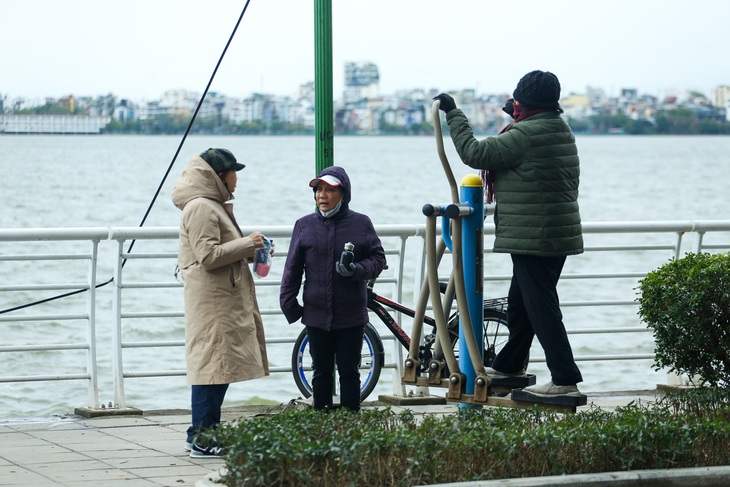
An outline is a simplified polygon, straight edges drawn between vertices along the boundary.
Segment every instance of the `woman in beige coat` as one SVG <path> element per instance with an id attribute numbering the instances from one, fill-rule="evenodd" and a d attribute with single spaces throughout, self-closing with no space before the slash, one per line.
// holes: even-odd
<path id="1" fill-rule="evenodd" d="M 193 457 L 218 457 L 221 452 L 218 446 L 194 441 L 197 432 L 214 427 L 220 423 L 221 407 L 229 384 L 263 377 L 269 374 L 262 321 L 255 293 L 253 278 L 247 263 L 253 259 L 256 249 L 264 247 L 263 234 L 256 231 L 244 237 L 234 217 L 231 203 L 237 180 L 237 172 L 245 167 L 227 149 L 209 149 L 198 156 L 193 157 L 173 189 L 172 201 L 182 211 L 179 246 L 178 267 L 183 279 L 186 323 L 186 357 L 188 382 L 192 387 L 192 425 L 188 428 L 186 448 Z"/>

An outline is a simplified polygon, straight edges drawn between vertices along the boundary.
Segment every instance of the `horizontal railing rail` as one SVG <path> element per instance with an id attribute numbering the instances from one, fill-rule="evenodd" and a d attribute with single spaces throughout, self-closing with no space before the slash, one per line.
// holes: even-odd
<path id="1" fill-rule="evenodd" d="M 55 361 L 49 359 L 47 367 L 36 363 L 32 372 L 24 375 L 25 370 L 14 366 L 22 361 L 5 360 L 0 383 L 15 383 L 64 380 L 86 380 L 88 385 L 88 407 L 99 408 L 99 348 L 97 307 L 102 306 L 112 311 L 103 332 L 111 337 L 111 350 L 105 350 L 103 363 L 110 362 L 115 406 L 126 407 L 125 384 L 128 380 L 145 377 L 185 376 L 184 368 L 141 367 L 127 358 L 127 353 L 149 349 L 183 348 L 183 335 L 171 340 L 145 339 L 128 332 L 126 323 L 136 320 L 171 320 L 185 322 L 182 306 L 169 310 L 160 303 L 180 302 L 182 285 L 173 278 L 178 232 L 177 227 L 112 227 L 108 228 L 54 228 L 0 229 L 0 266 L 11 266 L 0 285 L 0 328 L 25 323 L 39 328 L 55 322 L 84 323 L 71 333 L 79 340 L 71 342 L 53 335 L 53 327 L 38 333 L 49 339 L 48 343 L 8 343 L 0 347 L 0 356 L 78 350 L 86 354 L 74 372 L 57 373 Z M 659 265 L 686 252 L 730 250 L 730 220 L 703 221 L 619 222 L 589 222 L 582 224 L 586 243 L 584 258 L 570 259 L 561 278 L 561 304 L 565 312 L 576 311 L 588 315 L 588 308 L 619 308 L 631 310 L 621 318 L 610 317 L 615 323 L 568 327 L 569 335 L 588 337 L 621 333 L 650 334 L 636 314 L 637 302 L 628 292 L 635 292 L 636 282 Z M 384 244 L 390 267 L 378 281 L 379 291 L 411 306 L 415 301 L 423 278 L 425 225 L 375 225 Z M 262 315 L 276 323 L 286 323 L 278 307 L 279 278 L 271 276 L 256 281 Z M 504 259 L 488 250 L 485 254 L 485 297 L 493 297 L 487 289 L 503 289 L 512 277 Z M 398 378 L 403 360 L 401 347 L 383 328 L 379 328 L 387 345 L 386 366 L 394 369 L 394 393 L 405 391 Z M 269 226 L 258 228 L 275 241 L 275 258 L 283 265 L 292 226 Z M 643 353 L 576 353 L 576 360 L 582 362 L 653 359 L 653 351 Z M 38 311 L 29 303 L 44 301 L 50 291 L 78 290 L 86 298 L 74 308 L 53 300 Z M 281 328 L 292 331 L 267 336 L 267 346 L 293 344 L 298 328 Z M 126 295 L 135 292 L 161 296 L 150 309 L 139 309 L 135 298 Z M 610 295 L 584 288 L 587 281 L 613 282 Z M 99 302 L 98 282 L 107 282 L 112 302 Z M 486 225 L 484 249 L 491 249 L 490 240 L 494 238 L 493 225 Z M 450 271 L 449 259 L 445 258 L 439 269 L 440 278 L 446 278 Z M 61 271 L 61 265 L 86 264 L 85 270 Z M 291 373 L 291 367 L 279 365 L 271 367 L 272 373 Z M 26 267 L 24 272 L 11 267 L 41 263 L 44 268 Z M 78 252 L 84 241 L 91 246 L 87 253 Z M 545 358 L 531 355 L 531 362 L 540 363 Z M 132 240 L 137 244 L 133 252 L 126 251 Z M 64 241 L 73 248 L 56 248 Z M 137 260 L 145 265 L 132 265 Z"/>

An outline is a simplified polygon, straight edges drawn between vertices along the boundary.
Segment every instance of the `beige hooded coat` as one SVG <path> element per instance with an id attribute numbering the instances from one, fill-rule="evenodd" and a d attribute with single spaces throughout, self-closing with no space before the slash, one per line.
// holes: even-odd
<path id="1" fill-rule="evenodd" d="M 225 204 L 232 196 L 214 170 L 198 155 L 191 160 L 173 189 L 172 198 L 174 205 L 182 210 L 178 262 L 183 277 L 186 326 L 186 358 L 188 383 L 194 385 L 225 384 L 254 379 L 269 375 L 263 325 L 257 302 L 253 278 L 246 261 L 254 256 L 255 248 L 251 239 L 243 235 L 233 216 L 231 204 Z"/>

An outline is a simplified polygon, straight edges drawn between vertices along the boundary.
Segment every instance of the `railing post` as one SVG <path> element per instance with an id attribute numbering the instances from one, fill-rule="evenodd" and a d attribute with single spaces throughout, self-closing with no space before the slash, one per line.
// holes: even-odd
<path id="1" fill-rule="evenodd" d="M 98 379 L 97 356 L 96 323 L 95 317 L 96 315 L 96 284 L 99 240 L 94 238 L 91 242 L 92 246 L 90 258 L 88 282 L 89 287 L 87 308 L 88 312 L 88 322 L 87 338 L 88 342 L 87 359 L 87 370 L 89 374 L 88 395 L 88 408 L 99 408 L 99 402 Z"/>
<path id="2" fill-rule="evenodd" d="M 407 236 L 401 234 L 400 239 L 400 244 L 398 252 L 398 268 L 393 272 L 396 279 L 394 292 L 395 300 L 402 303 L 403 295 L 403 284 L 404 266 L 407 243 Z M 393 394 L 397 396 L 405 396 L 406 392 L 405 385 L 401 383 L 401 378 L 403 374 L 402 366 L 404 361 L 403 356 L 403 348 L 397 340 L 394 342 L 395 368 L 393 378 Z M 401 312 L 395 312 L 397 322 L 403 327 L 403 317 Z"/>
<path id="3" fill-rule="evenodd" d="M 122 349 L 122 326 L 121 322 L 122 306 L 122 277 L 123 251 L 124 239 L 119 239 L 118 243 L 114 275 L 113 286 L 112 311 L 113 315 L 112 346 L 112 369 L 114 384 L 114 399 L 115 407 L 120 408 L 126 408 L 126 401 L 124 391 L 124 379 Z"/>
<path id="4" fill-rule="evenodd" d="M 675 259 L 680 259 L 682 241 L 684 233 L 685 232 L 677 232 L 677 238 L 674 256 Z"/>

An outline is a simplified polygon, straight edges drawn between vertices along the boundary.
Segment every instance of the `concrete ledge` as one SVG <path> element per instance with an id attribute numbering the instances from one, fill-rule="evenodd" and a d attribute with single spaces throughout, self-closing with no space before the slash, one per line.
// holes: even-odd
<path id="1" fill-rule="evenodd" d="M 129 407 L 125 408 L 87 408 L 83 407 L 74 409 L 74 414 L 86 418 L 105 417 L 114 416 L 143 415 L 143 410 Z"/>
<path id="2" fill-rule="evenodd" d="M 447 403 L 445 396 L 435 396 L 431 395 L 427 396 L 408 396 L 386 395 L 379 395 L 378 398 L 380 402 L 391 405 L 403 406 L 426 405 L 439 405 Z"/>
<path id="3" fill-rule="evenodd" d="M 607 472 L 603 473 L 509 479 L 504 479 L 485 481 L 461 482 L 442 484 L 433 484 L 428 487 L 534 487 L 557 486 L 602 486 L 621 487 L 625 486 L 658 487 L 682 487 L 691 486 L 714 487 L 727 487 L 730 477 L 730 466 L 719 466 L 717 467 L 704 467 L 658 470 L 641 470 L 621 472 Z"/>

